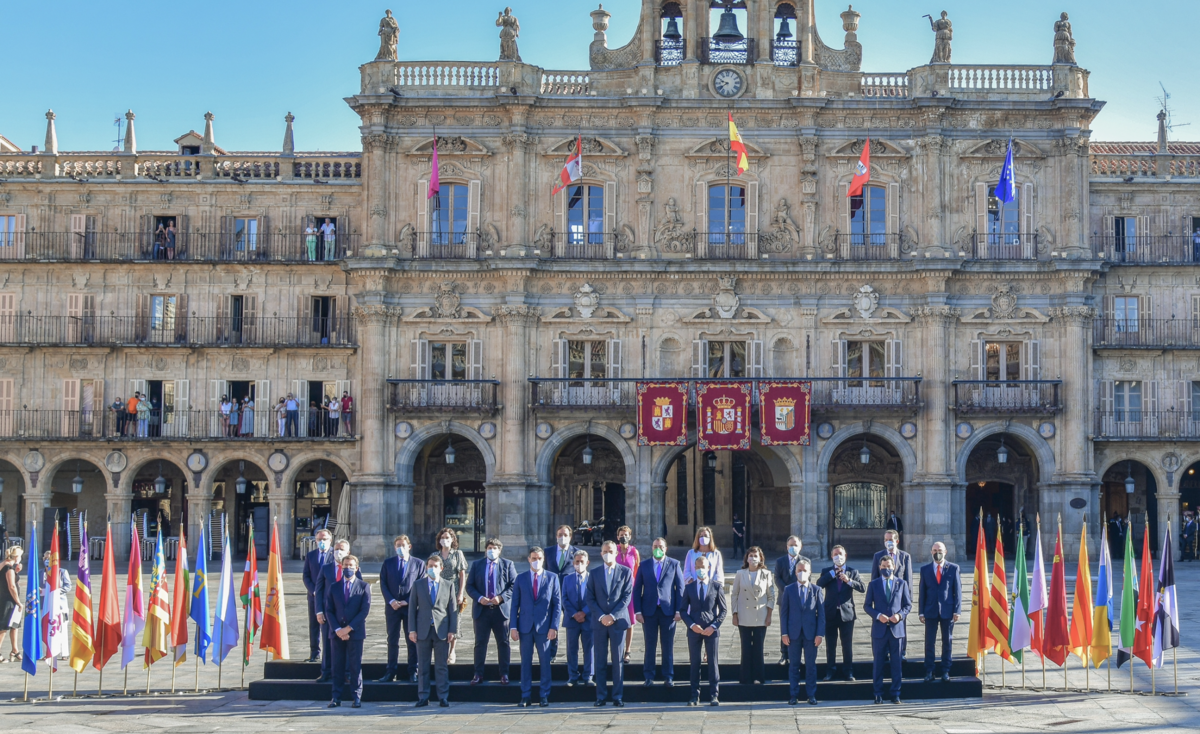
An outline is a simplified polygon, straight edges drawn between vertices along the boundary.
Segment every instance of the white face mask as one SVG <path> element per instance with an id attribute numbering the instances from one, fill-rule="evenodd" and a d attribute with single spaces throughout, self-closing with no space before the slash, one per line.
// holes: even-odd
<path id="1" fill-rule="evenodd" d="M 451 548 L 452 544 L 452 538 L 445 537 L 440 540 L 440 546 L 445 549 Z"/>
<path id="2" fill-rule="evenodd" d="M 531 560 L 529 563 L 531 571 L 537 572 L 541 570 L 542 562 L 541 560 Z"/>
<path id="3" fill-rule="evenodd" d="M 334 551 L 335 559 L 339 562 L 348 555 L 348 551 L 344 549 L 338 549 Z"/>
<path id="4" fill-rule="evenodd" d="M 893 551 L 895 548 L 895 542 L 890 540 L 885 541 L 885 546 L 888 551 Z"/>
<path id="5" fill-rule="evenodd" d="M 585 572 L 587 567 L 582 563 L 578 563 L 574 566 L 577 573 L 581 574 Z"/>
<path id="6" fill-rule="evenodd" d="M 605 564 L 610 564 L 614 563 L 616 558 L 615 553 L 610 552 L 602 553 L 602 558 Z"/>
<path id="7" fill-rule="evenodd" d="M 797 580 L 801 583 L 807 583 L 809 579 L 810 575 L 810 571 L 797 571 Z"/>
<path id="8" fill-rule="evenodd" d="M 408 546 L 402 545 L 395 548 L 398 557 L 402 558 L 406 558 L 409 554 L 409 550 Z"/>
<path id="9" fill-rule="evenodd" d="M 800 550 L 800 546 L 796 545 L 787 545 L 787 551 L 789 555 L 794 557 L 799 555 Z"/>
<path id="10" fill-rule="evenodd" d="M 757 566 L 760 561 L 759 556 L 756 555 L 748 557 L 748 563 L 752 566 Z"/>
<path id="11" fill-rule="evenodd" d="M 569 546 L 570 542 L 570 537 L 565 535 L 561 536 L 558 536 L 557 540 L 559 547 L 565 548 Z"/>
<path id="12" fill-rule="evenodd" d="M 499 551 L 494 548 L 488 548 L 486 551 L 486 556 L 488 559 L 493 561 L 497 559 L 499 555 Z"/>
<path id="13" fill-rule="evenodd" d="M 833 562 L 838 566 L 844 565 L 845 561 L 845 555 L 837 554 L 832 557 Z"/>
<path id="14" fill-rule="evenodd" d="M 707 536 L 700 536 L 698 540 L 699 544 L 705 547 L 709 546 L 710 542 L 710 538 Z"/>

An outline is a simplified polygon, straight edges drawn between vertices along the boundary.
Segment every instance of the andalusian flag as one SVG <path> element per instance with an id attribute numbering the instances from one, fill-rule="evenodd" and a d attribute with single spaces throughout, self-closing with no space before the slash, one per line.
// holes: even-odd
<path id="1" fill-rule="evenodd" d="M 165 566 L 160 523 L 156 535 L 156 546 L 151 575 L 151 590 L 148 607 L 146 624 L 142 642 L 144 649 L 144 669 L 166 656 L 170 645 L 170 591 Z"/>
<path id="2" fill-rule="evenodd" d="M 211 632 L 207 583 L 207 564 L 206 523 L 200 522 L 200 537 L 197 552 L 195 571 L 192 578 L 192 585 L 190 601 L 190 616 L 196 624 L 196 636 L 195 653 L 201 662 L 206 662 L 207 651 L 212 639 Z"/>
<path id="3" fill-rule="evenodd" d="M 1009 644 L 1009 629 L 1010 617 L 1007 590 L 1007 582 L 1004 563 L 1004 557 L 1001 533 L 997 533 L 991 588 L 988 618 L 984 632 L 988 647 L 1009 662 L 1013 661 Z"/>
<path id="4" fill-rule="evenodd" d="M 243 663 L 248 665 L 250 659 L 253 641 L 262 625 L 263 619 L 263 614 L 257 570 L 257 559 L 252 518 L 249 523 L 248 551 L 240 593 L 240 597 L 245 613 L 245 641 Z"/>
<path id="5" fill-rule="evenodd" d="M 1016 557 L 1013 582 L 1013 602 L 1011 612 L 1009 646 L 1013 659 L 1017 662 L 1023 662 L 1023 650 L 1031 645 L 1032 629 L 1027 611 L 1030 605 L 1030 588 L 1025 558 L 1026 550 L 1024 539 L 1024 527 L 1022 523 L 1019 527 L 1019 547 Z"/>
<path id="6" fill-rule="evenodd" d="M 92 599 L 90 585 L 90 571 L 88 559 L 88 538 L 86 526 L 86 515 L 82 515 L 80 520 L 81 530 L 79 555 L 73 608 L 71 648 L 69 666 L 78 673 L 83 671 L 92 660 L 95 652 L 93 635 Z"/>
<path id="7" fill-rule="evenodd" d="M 187 646 L 189 638 L 187 624 L 190 613 L 191 587 L 187 562 L 186 536 L 184 530 L 181 526 L 175 570 L 175 586 L 172 604 L 173 614 L 171 618 L 171 643 L 175 651 L 175 664 L 179 665 L 186 660 Z"/>
<path id="8" fill-rule="evenodd" d="M 260 643 L 260 649 L 273 653 L 275 660 L 285 660 L 289 658 L 287 623 L 285 610 L 283 581 L 279 540 L 277 523 L 273 522 L 271 539 L 266 587 L 266 603 Z"/>
<path id="9" fill-rule="evenodd" d="M 1092 597 L 1090 569 L 1086 543 L 1086 520 L 1082 527 L 1073 605 L 1069 635 L 1071 652 L 1080 658 L 1085 665 L 1089 662 L 1093 633 L 1092 623 L 1094 611 Z"/>
<path id="10" fill-rule="evenodd" d="M 1122 597 L 1120 611 L 1119 646 L 1117 653 L 1117 666 L 1121 667 L 1126 661 L 1132 659 L 1136 636 L 1136 626 L 1138 611 L 1138 577 L 1132 542 L 1132 525 L 1127 523 L 1126 530 L 1126 542 L 1124 552 L 1124 569 Z"/>
<path id="11" fill-rule="evenodd" d="M 737 171 L 737 175 L 740 176 L 748 169 L 749 163 L 746 145 L 741 137 L 730 111 L 729 120 L 730 150 L 737 155 L 736 163 Z"/>
<path id="12" fill-rule="evenodd" d="M 985 535 L 982 522 L 982 516 L 980 516 L 975 557 L 975 565 L 972 588 L 972 600 L 967 653 L 976 663 L 977 675 L 982 667 L 982 657 L 986 652 L 987 648 L 985 636 L 988 610 L 987 569 Z"/>
<path id="13" fill-rule="evenodd" d="M 1113 649 L 1111 640 L 1113 591 L 1112 586 L 1112 565 L 1107 536 L 1107 525 L 1102 529 L 1101 552 L 1092 625 L 1093 633 L 1091 645 L 1091 657 L 1094 666 L 1098 668 L 1103 661 L 1109 658 Z"/>

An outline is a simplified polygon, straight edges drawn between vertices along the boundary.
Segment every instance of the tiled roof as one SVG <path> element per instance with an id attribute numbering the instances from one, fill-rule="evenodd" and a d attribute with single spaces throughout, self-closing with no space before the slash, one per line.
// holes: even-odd
<path id="1" fill-rule="evenodd" d="M 1090 147 L 1090 153 L 1104 155 L 1155 154 L 1157 150 L 1157 142 L 1091 142 Z M 1194 142 L 1168 142 L 1168 150 L 1171 154 L 1182 155 L 1200 155 L 1200 143 Z"/>

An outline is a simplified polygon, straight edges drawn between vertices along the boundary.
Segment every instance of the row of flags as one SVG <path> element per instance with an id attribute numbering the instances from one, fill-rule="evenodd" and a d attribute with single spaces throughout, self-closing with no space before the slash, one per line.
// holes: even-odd
<path id="1" fill-rule="evenodd" d="M 248 555 L 239 592 L 235 593 L 230 536 L 224 532 L 221 579 L 215 615 L 210 622 L 205 529 L 201 530 L 194 571 L 189 573 L 185 533 L 181 530 L 174 572 L 174 594 L 167 573 L 161 530 L 157 532 L 148 599 L 144 593 L 138 527 L 131 523 L 131 544 L 123 616 L 119 606 L 111 525 L 107 528 L 98 610 L 93 618 L 91 577 L 88 553 L 80 553 L 73 604 L 68 612 L 62 593 L 58 530 L 55 526 L 50 549 L 50 564 L 43 581 L 36 558 L 29 563 L 23 635 L 24 651 L 22 670 L 36 676 L 38 662 L 44 660 L 56 671 L 60 657 L 78 674 L 90 665 L 100 671 L 119 650 L 122 670 L 135 660 L 140 637 L 144 670 L 169 655 L 177 667 L 188 658 L 190 620 L 195 624 L 194 656 L 206 663 L 211 646 L 211 661 L 219 665 L 242 640 L 242 665 L 249 664 L 254 641 L 261 631 L 259 648 L 273 655 L 275 660 L 288 659 L 287 621 L 283 601 L 283 576 L 277 525 L 272 529 L 266 586 L 267 608 L 263 613 L 251 521 Z M 82 524 L 82 548 L 87 548 L 86 519 Z M 31 532 L 30 548 L 37 548 L 36 525 Z M 239 600 L 246 611 L 239 625 L 237 611 Z"/>
<path id="2" fill-rule="evenodd" d="M 1118 667 L 1136 657 L 1152 668 L 1164 668 L 1164 652 L 1180 645 L 1180 632 L 1170 528 L 1166 530 L 1156 583 L 1153 573 L 1148 526 L 1144 535 L 1140 576 L 1135 564 L 1131 532 L 1126 534 L 1124 580 L 1118 627 L 1114 638 L 1113 567 L 1105 527 L 1100 544 L 1101 553 L 1094 597 L 1087 547 L 1087 528 L 1083 524 L 1071 614 L 1068 619 L 1066 573 L 1061 522 L 1056 537 L 1049 586 L 1047 590 L 1040 525 L 1036 533 L 1032 579 L 1026 567 L 1023 524 L 1018 533 L 1020 540 L 1010 593 L 1005 568 L 1003 540 L 997 533 L 992 570 L 989 583 L 985 537 L 981 518 L 977 541 L 968 646 L 968 654 L 980 669 L 984 655 L 992 651 L 1011 663 L 1024 663 L 1024 650 L 1030 650 L 1061 667 L 1073 653 L 1086 665 L 1098 667 L 1116 651 Z"/>

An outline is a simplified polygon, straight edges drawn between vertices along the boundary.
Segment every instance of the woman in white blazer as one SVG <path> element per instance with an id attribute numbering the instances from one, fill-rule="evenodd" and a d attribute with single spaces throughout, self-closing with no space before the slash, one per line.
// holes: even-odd
<path id="1" fill-rule="evenodd" d="M 765 683 L 764 641 L 767 627 L 771 625 L 772 613 L 776 605 L 776 592 L 773 573 L 766 565 L 766 558 L 761 548 L 754 546 L 747 551 L 743 564 L 734 577 L 731 595 L 730 609 L 734 626 L 738 627 L 741 643 L 740 684 Z"/>

